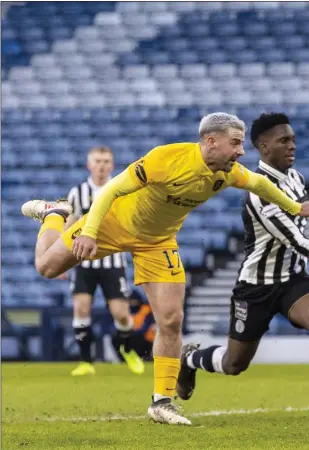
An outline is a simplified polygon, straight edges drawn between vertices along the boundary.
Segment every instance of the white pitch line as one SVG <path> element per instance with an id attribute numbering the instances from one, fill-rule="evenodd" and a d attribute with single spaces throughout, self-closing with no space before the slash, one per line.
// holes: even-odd
<path id="1" fill-rule="evenodd" d="M 260 413 L 285 412 L 309 412 L 309 406 L 300 408 L 288 407 L 280 409 L 275 409 L 259 408 L 255 409 L 223 410 L 213 410 L 208 412 L 190 413 L 186 415 L 189 417 L 203 417 L 214 416 L 237 415 L 247 415 Z M 38 418 L 34 421 L 39 422 L 100 422 L 121 421 L 125 421 L 146 420 L 148 416 L 144 415 L 123 416 L 121 415 L 113 415 L 109 417 L 96 417 L 98 416 L 68 418 L 62 417 L 50 417 Z"/>

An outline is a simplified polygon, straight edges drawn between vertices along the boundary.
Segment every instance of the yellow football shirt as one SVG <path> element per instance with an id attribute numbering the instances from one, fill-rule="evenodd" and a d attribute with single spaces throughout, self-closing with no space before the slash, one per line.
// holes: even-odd
<path id="1" fill-rule="evenodd" d="M 229 173 L 221 171 L 213 173 L 207 166 L 203 160 L 199 143 L 178 143 L 157 147 L 143 157 L 129 166 L 124 172 L 109 183 L 91 207 L 82 235 L 96 238 L 100 223 L 111 207 L 111 211 L 123 228 L 133 235 L 147 242 L 155 242 L 162 241 L 176 234 L 179 230 L 188 213 L 193 209 L 229 186 L 246 189 L 261 195 L 267 200 L 272 201 L 278 199 L 277 204 L 284 206 L 295 214 L 300 211 L 300 205 L 290 199 L 266 178 L 253 173 L 236 162 Z"/>

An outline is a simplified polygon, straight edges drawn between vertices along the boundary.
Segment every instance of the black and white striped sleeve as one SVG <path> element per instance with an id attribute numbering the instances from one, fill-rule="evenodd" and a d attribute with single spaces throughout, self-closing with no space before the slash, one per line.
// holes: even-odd
<path id="1" fill-rule="evenodd" d="M 71 189 L 67 197 L 70 204 L 72 205 L 73 209 L 73 215 L 79 218 L 83 215 L 81 207 L 80 196 L 78 187 L 76 186 Z"/>
<path id="2" fill-rule="evenodd" d="M 277 205 L 271 204 L 264 201 L 254 194 L 250 194 L 248 198 L 248 202 L 246 206 L 255 218 L 265 229 L 269 233 L 287 247 L 292 248 L 298 253 L 307 257 L 309 257 L 309 240 L 301 232 L 289 215 L 289 214 L 280 209 Z"/>

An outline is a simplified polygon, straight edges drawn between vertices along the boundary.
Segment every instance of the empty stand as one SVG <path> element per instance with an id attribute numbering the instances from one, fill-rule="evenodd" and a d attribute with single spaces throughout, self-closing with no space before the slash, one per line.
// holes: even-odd
<path id="1" fill-rule="evenodd" d="M 304 2 L 72 2 L 29 2 L 11 7 L 2 22 L 2 45 L 3 67 L 2 101 L 3 111 L 2 124 L 3 204 L 2 209 L 3 233 L 3 303 L 21 302 L 31 304 L 34 298 L 41 305 L 52 304 L 51 284 L 38 275 L 33 266 L 33 252 L 38 225 L 21 217 L 20 208 L 24 201 L 42 195 L 51 199 L 66 195 L 73 185 L 82 181 L 86 175 L 85 156 L 90 147 L 104 143 L 114 149 L 117 174 L 130 163 L 155 146 L 178 141 L 198 141 L 198 123 L 202 115 L 215 111 L 222 110 L 237 114 L 250 126 L 250 121 L 263 111 L 284 110 L 290 115 L 297 135 L 298 156 L 297 167 L 301 169 L 309 183 L 308 152 L 309 124 L 309 6 Z M 228 233 L 243 231 L 239 215 L 242 198 L 242 192 L 231 188 L 198 208 L 188 217 L 179 236 L 184 264 L 189 267 L 203 265 L 207 252 L 226 249 Z M 258 153 L 247 140 L 243 163 L 253 170 L 258 163 Z M 67 296 L 67 283 L 54 281 L 54 291 Z M 200 310 L 196 310 L 189 320 L 193 323 Z M 132 264 L 128 273 L 132 277 Z"/>

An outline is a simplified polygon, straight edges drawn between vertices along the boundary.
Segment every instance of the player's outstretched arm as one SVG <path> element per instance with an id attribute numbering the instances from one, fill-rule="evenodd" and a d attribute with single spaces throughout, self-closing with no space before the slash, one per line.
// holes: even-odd
<path id="1" fill-rule="evenodd" d="M 279 206 L 282 209 L 293 215 L 299 215 L 305 217 L 309 217 L 309 202 L 300 203 L 296 202 L 289 197 L 282 191 L 273 184 L 269 179 L 264 176 L 249 171 L 248 184 L 243 188 L 257 195 L 262 198 L 262 199 Z"/>
<path id="2" fill-rule="evenodd" d="M 110 209 L 115 199 L 122 196 L 135 192 L 143 187 L 138 181 L 133 178 L 129 169 L 127 169 L 108 182 L 102 189 L 99 196 L 94 201 L 89 211 L 85 225 L 80 236 L 74 240 L 72 251 L 73 255 L 78 259 L 81 260 L 95 257 L 97 249 L 96 240 L 100 224 Z"/>
<path id="3" fill-rule="evenodd" d="M 278 206 L 283 210 L 293 215 L 300 215 L 305 217 L 309 217 L 309 203 L 307 202 L 301 204 L 294 201 L 272 183 L 269 179 L 262 175 L 252 172 L 240 164 L 236 163 L 230 178 L 230 185 L 242 189 L 252 192 L 266 201 L 274 204 Z"/>

